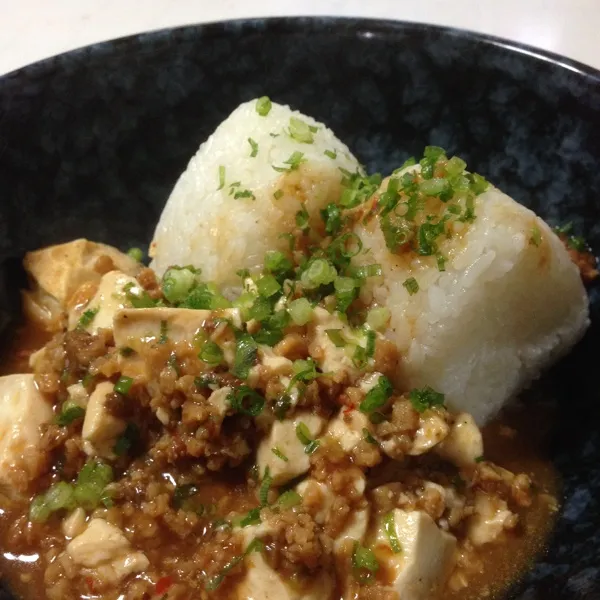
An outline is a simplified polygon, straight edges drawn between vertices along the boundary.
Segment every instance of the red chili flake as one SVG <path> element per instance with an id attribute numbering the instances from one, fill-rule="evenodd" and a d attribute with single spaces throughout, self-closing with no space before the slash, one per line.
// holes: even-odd
<path id="1" fill-rule="evenodd" d="M 350 406 L 346 406 L 343 410 L 343 413 L 347 415 L 347 414 L 351 413 L 355 409 L 354 405 L 348 405 Z"/>
<path id="2" fill-rule="evenodd" d="M 173 580 L 171 576 L 165 576 L 160 578 L 156 584 L 155 589 L 155 593 L 158 595 L 164 594 L 173 583 Z"/>
<path id="3" fill-rule="evenodd" d="M 95 593 L 94 585 L 94 581 L 92 577 L 90 576 L 86 576 L 85 579 L 89 592 L 93 594 Z"/>

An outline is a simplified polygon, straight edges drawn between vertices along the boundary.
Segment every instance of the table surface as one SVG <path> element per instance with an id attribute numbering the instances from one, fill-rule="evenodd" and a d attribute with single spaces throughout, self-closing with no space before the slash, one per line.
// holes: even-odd
<path id="1" fill-rule="evenodd" d="M 447 0 L 305 0 L 209 0 L 20 0 L 0 0 L 2 18 L 0 22 L 0 75 L 49 56 L 92 43 L 150 30 L 193 23 L 248 17 L 311 15 L 361 16 L 434 23 L 478 31 L 522 42 L 558 53 L 600 69 L 600 55 L 597 51 L 600 25 L 600 0 Z"/>

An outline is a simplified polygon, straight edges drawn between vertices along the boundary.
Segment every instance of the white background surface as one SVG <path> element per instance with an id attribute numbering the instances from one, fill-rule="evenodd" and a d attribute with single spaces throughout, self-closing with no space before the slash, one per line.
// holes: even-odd
<path id="1" fill-rule="evenodd" d="M 523 42 L 562 54 L 600 69 L 600 0 L 82 0 L 0 0 L 0 73 L 5 73 L 40 59 L 87 44 L 153 29 L 200 22 L 253 16 L 318 15 L 364 16 L 426 22 L 459 27 L 487 33 Z"/>

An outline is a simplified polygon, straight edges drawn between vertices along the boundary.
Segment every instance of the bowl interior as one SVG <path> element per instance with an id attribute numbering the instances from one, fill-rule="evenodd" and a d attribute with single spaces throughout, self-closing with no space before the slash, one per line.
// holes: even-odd
<path id="1" fill-rule="evenodd" d="M 89 47 L 39 63 L 0 79 L 0 305 L 3 324 L 17 313 L 15 261 L 27 250 L 83 236 L 125 248 L 147 245 L 161 209 L 175 181 L 198 146 L 240 102 L 265 94 L 326 122 L 369 168 L 387 173 L 431 143 L 463 156 L 470 166 L 552 223 L 572 222 L 597 251 L 600 246 L 600 171 L 595 162 L 600 153 L 600 79 L 598 73 L 569 61 L 496 40 L 459 31 L 404 23 L 333 19 L 274 19 L 223 23 L 156 32 Z M 548 452 L 564 479 L 564 503 L 547 552 L 509 594 L 513 599 L 600 598 L 600 535 L 597 530 L 600 510 L 600 401 L 592 360 L 600 345 L 598 291 L 591 289 L 593 324 L 580 347 L 543 379 L 540 389 L 558 403 L 559 418 Z"/>

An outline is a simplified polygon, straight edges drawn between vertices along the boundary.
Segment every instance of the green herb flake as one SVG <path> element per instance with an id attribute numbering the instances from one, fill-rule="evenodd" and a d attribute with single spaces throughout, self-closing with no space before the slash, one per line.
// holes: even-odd
<path id="1" fill-rule="evenodd" d="M 324 155 L 333 160 L 335 160 L 337 157 L 337 152 L 334 150 L 325 150 L 324 153 Z"/>
<path id="2" fill-rule="evenodd" d="M 270 474 L 269 467 L 266 467 L 263 479 L 260 486 L 259 491 L 259 499 L 262 507 L 267 506 L 268 504 L 268 496 L 269 492 L 272 482 L 272 477 Z"/>
<path id="3" fill-rule="evenodd" d="M 541 243 L 542 239 L 541 233 L 540 229 L 536 226 L 533 226 L 530 231 L 530 234 L 529 243 L 537 247 L 539 247 Z"/>
<path id="4" fill-rule="evenodd" d="M 389 512 L 391 513 L 386 514 L 383 520 L 384 529 L 389 541 L 393 553 L 398 554 L 402 552 L 402 547 L 399 539 L 397 534 L 395 521 L 393 512 Z"/>
<path id="5" fill-rule="evenodd" d="M 67 426 L 85 415 L 85 409 L 71 400 L 67 400 L 61 407 L 61 412 L 56 416 L 55 420 L 56 424 L 62 427 Z"/>
<path id="6" fill-rule="evenodd" d="M 261 523 L 260 508 L 254 508 L 249 511 L 245 517 L 240 520 L 239 524 L 241 528 L 244 528 L 252 525 L 256 525 Z"/>
<path id="7" fill-rule="evenodd" d="M 268 96 L 264 96 L 257 99 L 256 104 L 256 111 L 260 116 L 264 117 L 268 115 L 271 110 L 272 106 L 272 102 Z"/>
<path id="8" fill-rule="evenodd" d="M 444 272 L 446 269 L 445 265 L 446 265 L 447 260 L 442 254 L 438 254 L 437 253 L 436 258 L 437 267 L 440 272 Z"/>
<path id="9" fill-rule="evenodd" d="M 306 122 L 296 117 L 290 117 L 289 130 L 289 134 L 291 138 L 301 143 L 312 144 L 314 141 L 314 130 Z"/>
<path id="10" fill-rule="evenodd" d="M 143 252 L 140 248 L 136 247 L 132 247 L 127 251 L 127 255 L 131 258 L 137 262 L 142 262 L 144 254 Z"/>
<path id="11" fill-rule="evenodd" d="M 482 455 L 477 457 L 476 456 L 475 461 L 476 463 L 480 463 L 485 461 L 485 457 Z"/>
<path id="12" fill-rule="evenodd" d="M 139 439 L 139 428 L 133 423 L 128 423 L 124 432 L 118 437 L 113 449 L 114 453 L 118 456 L 123 456 L 129 452 L 135 445 Z"/>
<path id="13" fill-rule="evenodd" d="M 403 285 L 411 296 L 415 294 L 419 291 L 419 285 L 417 281 L 414 277 L 410 277 L 405 280 L 402 285 Z"/>
<path id="14" fill-rule="evenodd" d="M 289 458 L 277 447 L 273 447 L 271 450 L 274 455 L 278 458 L 285 462 L 289 462 Z"/>
<path id="15" fill-rule="evenodd" d="M 276 505 L 285 510 L 300 505 L 302 502 L 302 497 L 295 490 L 291 489 L 284 492 L 277 500 Z"/>
<path id="16" fill-rule="evenodd" d="M 220 165 L 218 169 L 218 176 L 219 186 L 216 191 L 223 189 L 225 185 L 226 170 L 224 165 Z"/>
<path id="17" fill-rule="evenodd" d="M 282 189 L 277 189 L 273 194 L 274 199 L 279 200 L 282 196 L 283 198 L 284 193 Z"/>
<path id="18" fill-rule="evenodd" d="M 306 162 L 306 160 L 303 153 L 298 151 L 294 151 L 290 156 L 283 164 L 289 166 L 285 167 L 279 167 L 272 164 L 272 168 L 278 172 L 290 172 L 298 169 L 301 163 Z"/>
<path id="19" fill-rule="evenodd" d="M 309 224 L 309 215 L 306 209 L 304 204 L 302 204 L 302 208 L 297 212 L 295 218 L 297 227 L 304 231 L 308 230 Z"/>
<path id="20" fill-rule="evenodd" d="M 131 388 L 133 384 L 133 378 L 126 376 L 121 376 L 117 381 L 114 386 L 114 391 L 124 395 L 128 395 Z"/>
<path id="21" fill-rule="evenodd" d="M 444 406 L 445 397 L 443 393 L 440 393 L 427 386 L 421 389 L 412 389 L 409 394 L 409 399 L 413 407 L 417 412 L 421 413 L 428 409 L 438 406 Z"/>
<path id="22" fill-rule="evenodd" d="M 166 320 L 161 320 L 160 325 L 160 330 L 159 343 L 161 344 L 165 344 L 168 340 L 168 324 Z"/>
<path id="23" fill-rule="evenodd" d="M 354 549 L 352 557 L 352 564 L 355 569 L 365 569 L 373 573 L 377 572 L 379 568 L 379 564 L 374 553 L 371 549 L 365 547 L 356 542 L 354 546 Z"/>
<path id="24" fill-rule="evenodd" d="M 215 342 L 211 341 L 204 342 L 204 344 L 198 356 L 201 360 L 207 364 L 212 367 L 218 366 L 223 361 L 224 355 L 222 349 Z"/>
<path id="25" fill-rule="evenodd" d="M 96 316 L 99 311 L 99 306 L 98 308 L 90 309 L 84 311 L 79 320 L 77 327 L 80 329 L 85 329 L 91 325 Z"/>
<path id="26" fill-rule="evenodd" d="M 238 413 L 253 417 L 255 417 L 262 413 L 265 405 L 265 398 L 252 388 L 246 385 L 242 385 L 229 394 L 228 399 L 232 409 Z"/>
<path id="27" fill-rule="evenodd" d="M 296 427 L 296 435 L 298 439 L 305 447 L 305 454 L 311 454 L 318 448 L 319 444 L 319 440 L 313 440 L 310 436 L 310 432 L 308 428 L 304 422 L 299 422 Z"/>
<path id="28" fill-rule="evenodd" d="M 385 376 L 381 375 L 378 380 L 377 384 L 369 390 L 362 401 L 359 406 L 360 411 L 366 414 L 370 414 L 384 406 L 393 393 L 393 388 L 389 379 Z"/>
<path id="29" fill-rule="evenodd" d="M 250 158 L 251 157 L 253 158 L 257 156 L 258 152 L 258 145 L 256 141 L 251 138 L 248 138 L 248 142 L 251 148 Z"/>
<path id="30" fill-rule="evenodd" d="M 369 430 L 366 427 L 362 429 L 362 431 L 364 440 L 370 444 L 378 446 L 379 445 L 377 441 L 373 436 Z"/>
<path id="31" fill-rule="evenodd" d="M 258 348 L 256 342 L 249 333 L 240 333 L 237 337 L 236 347 L 233 367 L 232 372 L 235 376 L 241 379 L 247 379 L 249 374 L 250 369 L 255 363 L 257 359 L 257 354 Z"/>

